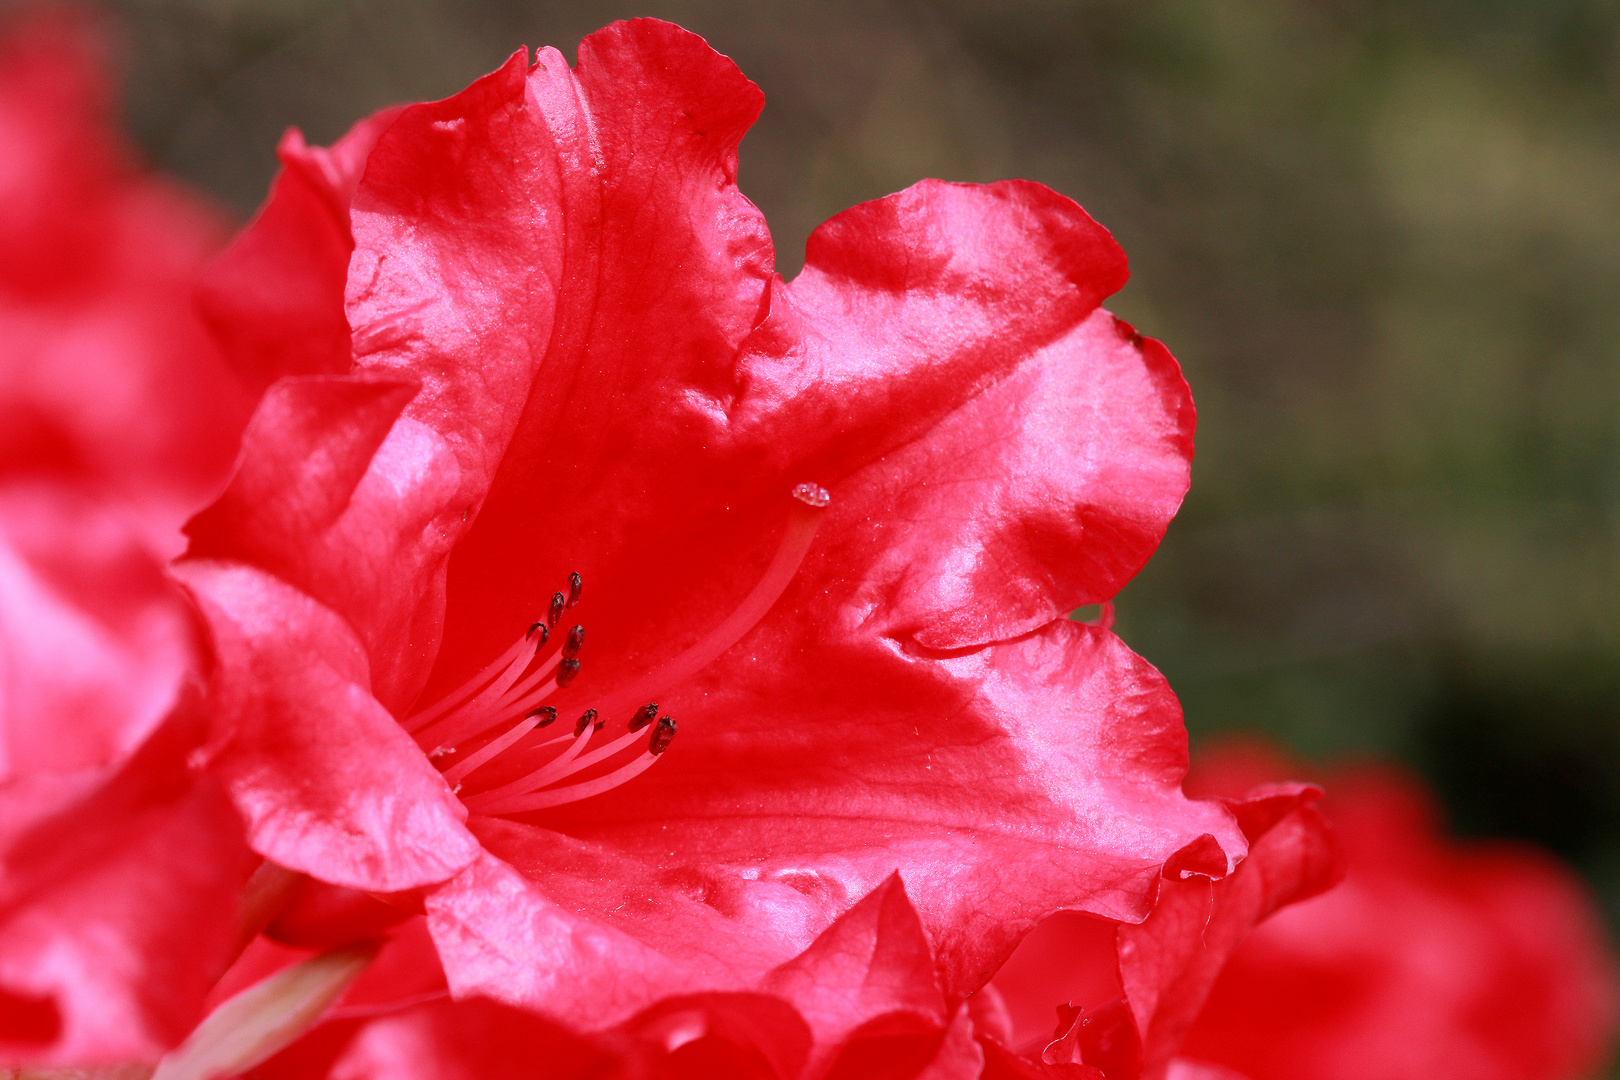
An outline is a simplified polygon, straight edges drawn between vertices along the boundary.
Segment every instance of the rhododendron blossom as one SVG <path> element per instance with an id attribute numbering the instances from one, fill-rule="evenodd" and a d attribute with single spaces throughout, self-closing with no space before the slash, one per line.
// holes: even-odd
<path id="1" fill-rule="evenodd" d="M 811 237 L 802 274 L 781 280 L 763 220 L 735 187 L 736 149 L 762 98 L 731 62 L 673 25 L 638 19 L 588 37 L 573 71 L 554 50 L 524 53 L 451 99 L 378 114 L 326 151 L 289 135 L 270 203 L 210 275 L 207 314 L 236 368 L 267 387 L 226 494 L 193 522 L 181 573 L 208 616 L 219 664 L 211 692 L 225 745 L 213 759 L 262 854 L 321 883 L 421 904 L 455 996 L 486 996 L 608 1028 L 673 995 L 756 989 L 898 871 L 932 950 L 947 1014 L 986 980 L 1028 927 L 1057 907 L 1140 922 L 1165 882 L 1223 877 L 1247 847 L 1228 809 L 1181 795 L 1186 736 L 1165 682 L 1106 629 L 1069 621 L 1069 610 L 1110 599 L 1150 555 L 1186 489 L 1194 411 L 1174 359 L 1098 306 L 1125 281 L 1125 259 L 1111 237 L 1072 202 L 1035 183 L 923 184 L 836 216 Z"/>
<path id="2" fill-rule="evenodd" d="M 153 1060 L 185 1035 L 238 943 L 238 895 L 249 865 L 236 816 L 215 782 L 195 775 L 187 761 L 207 733 L 198 694 L 199 628 L 184 595 L 163 575 L 163 561 L 179 548 L 179 525 L 224 482 L 246 406 L 191 307 L 194 276 L 225 237 L 213 213 L 193 197 L 136 169 L 107 121 L 111 94 L 98 27 L 83 11 L 17 12 L 0 33 L 0 1062 L 65 1063 Z"/>

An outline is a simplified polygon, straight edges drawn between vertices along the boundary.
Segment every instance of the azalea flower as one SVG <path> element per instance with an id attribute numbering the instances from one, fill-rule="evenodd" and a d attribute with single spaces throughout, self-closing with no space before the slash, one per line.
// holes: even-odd
<path id="1" fill-rule="evenodd" d="M 1614 956 L 1587 893 L 1568 870 L 1538 850 L 1502 842 L 1457 843 L 1442 836 L 1432 798 L 1415 778 L 1385 765 L 1335 769 L 1323 807 L 1344 840 L 1349 868 L 1345 884 L 1318 898 L 1279 912 L 1237 948 L 1184 1045 L 1187 1056 L 1235 1070 L 1255 1080 L 1327 1080 L 1371 1076 L 1401 1080 L 1569 1080 L 1598 1074 L 1614 1042 L 1620 993 Z M 1251 745 L 1218 751 L 1195 770 L 1200 788 L 1213 791 L 1277 767 L 1277 756 Z"/>
<path id="2" fill-rule="evenodd" d="M 265 857 L 329 885 L 421 904 L 453 992 L 615 1026 L 670 995 L 755 989 L 898 870 L 913 901 L 951 1008 L 984 982 L 1028 927 L 1059 906 L 1131 923 L 1146 917 L 1164 881 L 1223 877 L 1247 847 L 1231 812 L 1181 795 L 1186 742 L 1176 701 L 1157 673 L 1106 630 L 1068 619 L 1075 606 L 1108 600 L 1150 555 L 1187 487 L 1194 410 L 1173 358 L 1098 306 L 1127 276 L 1121 250 L 1076 204 L 1035 183 L 923 184 L 835 217 L 812 236 L 803 273 L 783 282 L 762 217 L 735 188 L 736 146 L 762 105 L 758 89 L 698 38 L 664 22 L 641 20 L 613 25 L 582 42 L 575 71 L 553 50 L 523 53 L 453 98 L 371 118 L 328 151 L 288 138 L 270 204 L 224 258 L 209 288 L 211 321 L 239 367 L 268 384 L 228 491 L 193 523 L 181 573 L 206 613 L 219 663 L 210 694 L 225 744 L 212 760 Z"/>
<path id="3" fill-rule="evenodd" d="M 163 561 L 179 547 L 179 525 L 224 482 L 247 406 L 192 311 L 192 279 L 224 238 L 216 216 L 190 195 L 137 169 L 109 124 L 110 92 L 97 24 L 81 11 L 17 11 L 0 32 L 0 650 L 0 1061 L 87 1063 L 153 1059 L 180 1040 L 202 1014 L 205 996 L 238 947 L 238 895 L 250 864 L 233 811 L 215 782 L 190 771 L 187 759 L 208 732 L 198 700 L 199 628 L 184 595 L 163 576 Z"/>

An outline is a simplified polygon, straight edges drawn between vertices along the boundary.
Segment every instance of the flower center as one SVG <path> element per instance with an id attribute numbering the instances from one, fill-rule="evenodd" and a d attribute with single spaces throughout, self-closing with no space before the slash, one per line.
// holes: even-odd
<path id="1" fill-rule="evenodd" d="M 582 669 L 583 624 L 557 634 L 562 616 L 582 600 L 583 582 L 578 572 L 569 575 L 567 591 L 552 596 L 545 618 L 532 624 L 509 648 L 460 687 L 402 721 L 470 811 L 492 816 L 519 814 L 573 802 L 614 789 L 652 766 L 668 750 L 677 730 L 676 721 L 645 700 L 699 671 L 739 640 L 764 617 L 794 577 L 810 545 L 830 496 L 815 484 L 800 484 L 792 490 L 794 501 L 779 547 L 761 579 L 733 612 L 688 649 L 643 676 L 596 696 L 569 731 L 546 731 L 559 718 L 558 708 L 546 700 L 575 681 Z M 624 731 L 593 749 L 589 744 L 613 719 L 629 714 Z M 652 724 L 650 737 L 640 734 Z"/>

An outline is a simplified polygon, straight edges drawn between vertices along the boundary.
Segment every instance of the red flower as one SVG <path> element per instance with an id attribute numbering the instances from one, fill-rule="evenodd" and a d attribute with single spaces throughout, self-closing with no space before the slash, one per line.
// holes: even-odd
<path id="1" fill-rule="evenodd" d="M 178 189 L 134 170 L 107 123 L 106 62 L 87 16 L 56 10 L 29 14 L 0 38 L 0 644 L 0 1060 L 76 1062 L 153 1059 L 187 1032 L 234 947 L 237 896 L 247 865 L 235 816 L 216 785 L 193 778 L 185 759 L 205 733 L 195 698 L 196 626 L 185 599 L 162 575 L 162 558 L 177 547 L 179 523 L 224 479 L 245 407 L 191 309 L 192 278 L 222 235 L 212 214 Z"/>
<path id="2" fill-rule="evenodd" d="M 1328 1080 L 1372 1076 L 1397 1080 L 1567 1080 L 1593 1075 L 1601 1066 L 1616 1031 L 1617 986 L 1614 959 L 1587 895 L 1569 872 L 1541 852 L 1508 843 L 1456 844 L 1440 836 L 1433 804 L 1415 779 L 1389 768 L 1343 769 L 1332 775 L 1324 807 L 1344 840 L 1350 865 L 1346 882 L 1326 895 L 1277 914 L 1237 949 L 1185 1045 L 1187 1056 L 1228 1066 L 1256 1080 Z M 1233 750 L 1207 761 L 1212 787 L 1253 769 L 1254 752 Z"/>
<path id="3" fill-rule="evenodd" d="M 1185 490 L 1194 413 L 1172 357 L 1096 306 L 1126 278 L 1123 254 L 1074 203 L 1034 183 L 926 184 L 839 215 L 811 237 L 805 271 L 790 284 L 773 275 L 770 235 L 734 184 L 736 147 L 762 100 L 731 63 L 676 26 L 636 20 L 582 42 L 577 72 L 549 49 L 531 67 L 524 53 L 454 98 L 368 121 L 330 153 L 284 142 L 285 171 L 266 210 L 224 261 L 211 315 L 244 366 L 279 374 L 248 430 L 241 467 L 221 501 L 194 521 L 184 575 L 208 612 L 221 662 L 214 697 L 233 739 L 216 761 L 265 856 L 324 881 L 379 893 L 430 886 L 425 907 L 452 986 L 608 1026 L 671 994 L 753 986 L 898 869 L 914 893 L 951 1001 L 982 983 L 1028 925 L 1059 905 L 1133 922 L 1145 917 L 1168 860 L 1174 873 L 1221 876 L 1246 845 L 1227 810 L 1180 795 L 1186 745 L 1178 708 L 1163 680 L 1107 631 L 1067 620 L 1073 606 L 1109 599 L 1150 554 Z"/>

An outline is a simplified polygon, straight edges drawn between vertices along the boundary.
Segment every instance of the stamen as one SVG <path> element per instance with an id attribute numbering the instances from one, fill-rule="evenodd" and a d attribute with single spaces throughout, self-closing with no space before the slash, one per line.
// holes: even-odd
<path id="1" fill-rule="evenodd" d="M 730 616 L 704 638 L 666 664 L 621 690 L 609 695 L 596 706 L 603 714 L 615 714 L 637 699 L 643 699 L 700 670 L 752 629 L 775 603 L 795 575 L 810 546 L 830 497 L 824 489 L 812 484 L 801 484 L 792 491 L 797 503 L 792 509 L 788 525 L 772 563 L 750 594 Z M 635 741 L 639 727 L 633 729 L 580 760 L 581 769 L 619 752 Z"/>
<path id="2" fill-rule="evenodd" d="M 577 655 L 582 647 L 585 632 L 583 625 L 576 625 L 570 630 L 562 648 L 562 653 L 565 658 L 573 659 Z"/>
<path id="3" fill-rule="evenodd" d="M 470 686 L 474 688 L 483 683 L 485 676 L 483 672 L 431 708 L 408 718 L 405 723 L 406 730 L 419 735 L 429 726 L 447 713 L 454 716 L 470 711 L 480 711 L 499 699 L 521 676 L 533 659 L 538 647 L 530 636 L 526 635 L 517 641 L 504 657 L 511 657 L 505 669 L 480 693 L 469 702 L 458 704 L 454 702 L 463 696 L 462 690 Z"/>
<path id="4" fill-rule="evenodd" d="M 734 611 L 684 651 L 653 670 L 605 695 L 577 720 L 573 734 L 537 742 L 527 736 L 557 719 L 556 707 L 537 703 L 557 689 L 569 686 L 580 674 L 584 626 L 574 625 L 558 650 L 526 677 L 522 677 L 536 651 L 512 653 L 504 670 L 496 663 L 476 680 L 473 689 L 490 682 L 471 702 L 442 719 L 428 716 L 418 737 L 426 746 L 429 730 L 447 745 L 486 730 L 498 717 L 520 712 L 524 718 L 446 772 L 446 778 L 459 792 L 462 780 L 507 750 L 505 776 L 546 754 L 550 743 L 570 742 L 553 760 L 493 788 L 461 797 L 468 809 L 481 814 L 515 814 L 568 803 L 610 790 L 649 768 L 670 747 L 678 727 L 671 716 L 658 716 L 658 705 L 650 701 L 634 710 L 622 735 L 586 754 L 592 735 L 606 726 L 604 719 L 701 670 L 745 636 L 770 611 L 795 576 L 808 551 L 830 497 L 824 489 L 804 483 L 793 490 L 794 502 L 778 548 L 763 575 Z M 656 719 L 656 726 L 637 759 L 587 781 L 544 790 L 613 757 L 634 742 Z M 579 599 L 583 583 L 577 571 L 569 576 L 568 594 L 555 593 L 541 628 L 548 632 Z M 472 691 L 457 691 L 456 700 L 468 697 Z M 433 708 L 441 713 L 447 710 L 443 702 Z"/>
<path id="5" fill-rule="evenodd" d="M 649 742 L 649 753 L 654 756 L 660 755 L 667 750 L 672 742 L 677 730 L 676 721 L 671 717 L 666 715 L 659 719 L 658 724 Z"/>
<path id="6" fill-rule="evenodd" d="M 542 787 L 575 771 L 572 767 L 575 760 L 588 743 L 595 728 L 586 727 L 559 756 L 540 769 L 498 787 L 473 795 L 463 797 L 462 802 L 472 811 L 483 813 L 485 806 L 494 804 L 509 796 Z"/>
<path id="7" fill-rule="evenodd" d="M 538 726 L 532 717 L 525 717 L 511 727 L 508 731 L 445 771 L 443 775 L 445 782 L 453 788 L 470 773 L 502 752 Z"/>
<path id="8" fill-rule="evenodd" d="M 582 664 L 578 659 L 569 658 L 561 661 L 557 671 L 556 682 L 558 687 L 567 687 L 579 673 Z"/>
<path id="9" fill-rule="evenodd" d="M 506 651 L 466 682 L 428 707 L 409 716 L 403 723 L 408 731 L 417 729 L 451 710 L 474 693 L 518 656 L 528 640 L 527 636 L 518 640 Z"/>
<path id="10" fill-rule="evenodd" d="M 553 654 L 534 674 L 515 687 L 506 679 L 514 673 L 519 674 L 529 661 L 525 660 L 521 666 L 517 665 L 476 699 L 428 727 L 412 733 L 420 745 L 431 746 L 457 742 L 477 734 L 511 713 L 525 711 L 543 698 L 544 694 L 530 695 L 528 700 L 515 699 L 515 695 L 522 693 L 525 687 L 545 678 L 558 664 L 561 654 Z M 499 693 L 491 693 L 499 687 Z"/>
<path id="11" fill-rule="evenodd" d="M 509 713 L 529 709 L 545 699 L 555 690 L 555 684 L 549 680 L 562 658 L 560 652 L 553 655 L 520 683 L 513 687 L 498 707 L 504 712 Z"/>
<path id="12" fill-rule="evenodd" d="M 629 685 L 605 697 L 596 705 L 601 712 L 612 715 L 699 671 L 734 644 L 760 621 L 787 588 L 807 553 L 830 497 L 824 489 L 812 484 L 800 484 L 792 492 L 795 499 L 785 531 L 775 556 L 756 586 L 733 612 L 707 635 L 678 656 Z"/>
<path id="13" fill-rule="evenodd" d="M 488 816 L 515 814 L 563 805 L 606 792 L 623 784 L 643 772 L 658 760 L 658 756 L 649 751 L 632 762 L 613 772 L 593 780 L 574 785 L 514 797 L 470 808 Z"/>
<path id="14" fill-rule="evenodd" d="M 531 637 L 538 631 L 540 635 L 540 640 L 539 644 L 542 648 L 549 639 L 549 630 L 543 621 L 538 621 L 531 624 L 526 634 Z"/>

